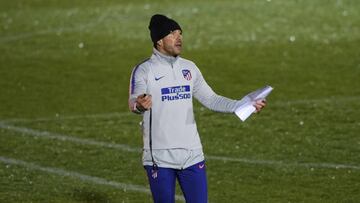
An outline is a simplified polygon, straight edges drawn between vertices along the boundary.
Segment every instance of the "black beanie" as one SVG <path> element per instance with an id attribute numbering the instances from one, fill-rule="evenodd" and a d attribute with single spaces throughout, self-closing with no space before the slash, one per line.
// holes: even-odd
<path id="1" fill-rule="evenodd" d="M 171 31 L 180 30 L 182 30 L 179 24 L 175 21 L 163 15 L 159 14 L 156 14 L 152 16 L 150 22 L 149 27 L 151 39 L 154 44 L 155 45 L 157 41 L 163 38 L 168 35 Z"/>

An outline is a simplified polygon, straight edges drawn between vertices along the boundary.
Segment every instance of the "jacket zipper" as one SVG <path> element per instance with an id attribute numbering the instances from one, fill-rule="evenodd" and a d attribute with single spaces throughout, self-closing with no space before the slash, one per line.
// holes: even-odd
<path id="1" fill-rule="evenodd" d="M 171 63 L 172 73 L 173 71 L 173 76 L 174 80 L 176 80 L 176 76 L 175 71 L 173 65 L 173 63 Z"/>

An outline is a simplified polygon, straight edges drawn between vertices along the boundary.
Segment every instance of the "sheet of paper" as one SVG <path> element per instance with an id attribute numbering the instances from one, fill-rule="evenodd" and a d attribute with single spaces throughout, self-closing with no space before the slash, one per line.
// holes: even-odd
<path id="1" fill-rule="evenodd" d="M 240 100 L 240 104 L 235 111 L 235 114 L 243 121 L 245 121 L 250 115 L 256 111 L 256 109 L 254 106 L 255 102 L 258 100 L 264 99 L 270 94 L 273 89 L 271 86 L 266 86 L 264 87 L 252 92 L 247 95 Z"/>
<path id="2" fill-rule="evenodd" d="M 235 112 L 238 117 L 243 121 L 244 121 L 257 109 L 252 105 L 246 105 L 241 108 L 238 108 Z"/>

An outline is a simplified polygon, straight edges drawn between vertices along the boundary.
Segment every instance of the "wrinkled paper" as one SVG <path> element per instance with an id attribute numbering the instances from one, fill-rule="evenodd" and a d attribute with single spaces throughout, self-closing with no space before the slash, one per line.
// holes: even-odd
<path id="1" fill-rule="evenodd" d="M 248 94 L 240 100 L 239 104 L 240 105 L 236 108 L 235 113 L 242 121 L 245 121 L 250 115 L 256 111 L 256 109 L 254 106 L 255 102 L 259 100 L 265 100 L 266 97 L 270 94 L 273 89 L 271 86 L 266 86 L 264 87 L 259 89 L 252 92 Z"/>

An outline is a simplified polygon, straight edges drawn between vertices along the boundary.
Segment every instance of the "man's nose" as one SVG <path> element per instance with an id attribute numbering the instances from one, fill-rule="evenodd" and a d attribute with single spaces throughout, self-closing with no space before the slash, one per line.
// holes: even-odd
<path id="1" fill-rule="evenodd" d="M 182 36 L 179 32 L 176 36 L 176 39 L 180 40 L 181 42 L 182 40 Z"/>

